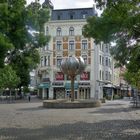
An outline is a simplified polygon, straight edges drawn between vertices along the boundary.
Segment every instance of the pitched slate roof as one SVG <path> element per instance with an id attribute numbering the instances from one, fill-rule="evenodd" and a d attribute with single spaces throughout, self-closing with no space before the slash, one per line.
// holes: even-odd
<path id="1" fill-rule="evenodd" d="M 76 8 L 74 9 L 64 9 L 52 10 L 51 20 L 65 20 L 80 19 L 86 19 L 88 17 L 92 16 L 96 16 L 96 10 L 95 12 L 94 8 Z"/>

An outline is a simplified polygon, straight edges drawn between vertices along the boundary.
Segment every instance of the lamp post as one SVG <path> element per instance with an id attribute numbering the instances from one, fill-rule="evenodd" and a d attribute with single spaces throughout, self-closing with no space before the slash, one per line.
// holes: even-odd
<path id="1" fill-rule="evenodd" d="M 84 71 L 85 67 L 85 65 L 84 61 L 82 57 L 79 57 L 79 59 L 75 57 L 71 56 L 73 57 L 69 57 L 62 60 L 61 63 L 60 68 L 63 73 L 68 75 L 69 77 L 70 75 L 71 81 L 71 101 L 74 101 L 74 80 L 76 76 L 76 75 L 80 74 Z"/>

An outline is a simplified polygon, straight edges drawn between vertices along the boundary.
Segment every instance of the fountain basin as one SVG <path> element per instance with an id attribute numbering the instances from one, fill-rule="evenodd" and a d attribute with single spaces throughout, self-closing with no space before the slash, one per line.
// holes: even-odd
<path id="1" fill-rule="evenodd" d="M 76 100 L 73 102 L 67 100 L 61 99 L 63 100 L 57 99 L 59 100 L 44 100 L 43 103 L 43 107 L 48 108 L 86 108 L 99 107 L 101 106 L 101 102 L 98 100 Z"/>

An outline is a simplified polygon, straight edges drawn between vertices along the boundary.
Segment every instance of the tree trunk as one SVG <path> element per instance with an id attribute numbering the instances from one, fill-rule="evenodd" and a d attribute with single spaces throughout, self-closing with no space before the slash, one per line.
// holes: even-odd
<path id="1" fill-rule="evenodd" d="M 74 99 L 74 80 L 75 76 L 71 76 L 71 100 L 73 103 Z"/>

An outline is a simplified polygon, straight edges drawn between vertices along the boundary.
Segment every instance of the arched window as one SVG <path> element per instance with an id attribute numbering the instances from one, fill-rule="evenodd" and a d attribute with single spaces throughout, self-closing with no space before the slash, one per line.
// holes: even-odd
<path id="1" fill-rule="evenodd" d="M 75 28 L 71 27 L 69 29 L 69 34 L 70 36 L 74 35 L 74 29 Z"/>
<path id="2" fill-rule="evenodd" d="M 56 33 L 57 31 L 56 35 L 57 33 L 57 36 L 61 36 L 62 34 L 61 28 L 59 27 L 58 26 Z"/>

